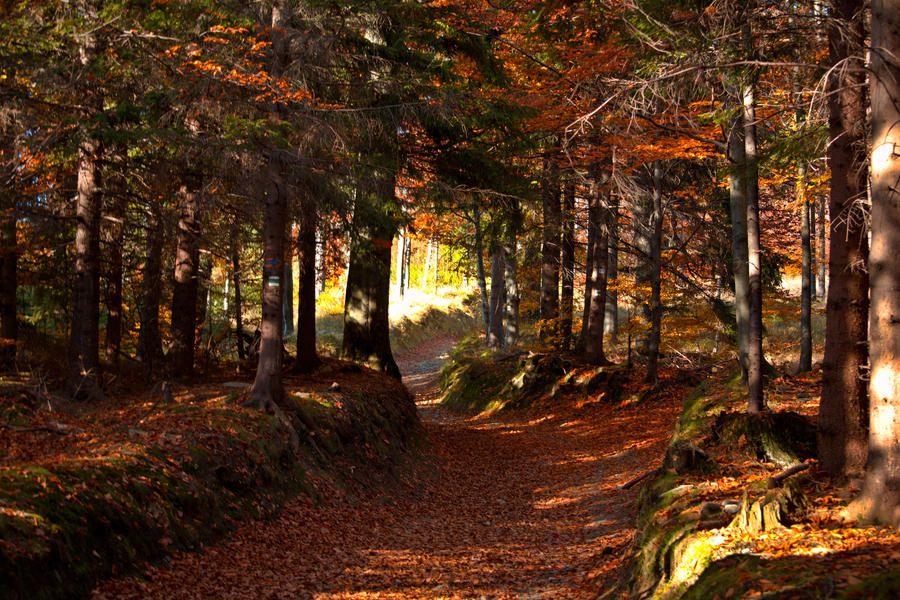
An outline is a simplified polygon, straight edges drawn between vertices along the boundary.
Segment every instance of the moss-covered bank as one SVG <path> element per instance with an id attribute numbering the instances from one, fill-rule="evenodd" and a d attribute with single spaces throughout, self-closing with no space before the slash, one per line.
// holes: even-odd
<path id="1" fill-rule="evenodd" d="M 236 520 L 274 516 L 286 500 L 302 491 L 314 495 L 324 480 L 336 486 L 349 479 L 370 483 L 416 453 L 421 429 L 412 400 L 401 385 L 375 372 L 329 360 L 313 379 L 289 379 L 285 411 L 301 442 L 299 448 L 293 447 L 286 426 L 276 418 L 240 406 L 241 396 L 220 386 L 207 386 L 204 397 L 187 394 L 164 403 L 123 405 L 116 414 L 105 412 L 81 421 L 72 441 L 58 458 L 45 457 L 33 464 L 8 464 L 0 469 L 0 589 L 4 598 L 51 599 L 83 596 L 97 579 L 127 571 L 137 562 L 158 559 L 177 549 L 192 549 L 225 533 Z M 332 379 L 341 383 L 330 388 Z"/>

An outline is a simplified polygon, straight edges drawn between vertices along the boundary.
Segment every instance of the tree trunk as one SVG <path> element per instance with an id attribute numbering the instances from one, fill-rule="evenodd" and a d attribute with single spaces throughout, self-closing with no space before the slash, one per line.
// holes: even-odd
<path id="1" fill-rule="evenodd" d="M 244 345 L 244 338 L 242 308 L 241 281 L 240 266 L 240 246 L 236 228 L 232 231 L 231 240 L 231 245 L 230 249 L 231 253 L 232 278 L 234 294 L 235 332 L 238 356 L 241 361 L 246 360 L 246 355 Z"/>
<path id="2" fill-rule="evenodd" d="M 618 195 L 610 194 L 611 203 L 610 207 L 611 213 L 608 248 L 608 281 L 614 281 L 618 276 L 618 247 L 619 239 L 618 216 Z M 610 336 L 610 340 L 614 345 L 617 341 L 618 323 L 618 292 L 615 288 L 607 290 L 607 298 L 604 322 L 604 332 Z"/>
<path id="3" fill-rule="evenodd" d="M 810 198 L 808 193 L 806 194 L 808 205 L 808 215 L 807 219 L 809 228 L 810 252 L 810 265 L 809 269 L 810 277 L 810 292 L 811 304 L 817 300 L 816 277 L 816 271 L 818 263 L 818 258 L 816 250 L 816 202 L 815 198 Z"/>
<path id="4" fill-rule="evenodd" d="M 658 366 L 661 332 L 661 274 L 662 224 L 663 219 L 662 206 L 662 166 L 660 161 L 654 161 L 651 166 L 652 176 L 652 211 L 650 219 L 650 279 L 651 287 L 650 310 L 650 327 L 648 339 L 648 360 L 645 381 L 655 386 L 658 384 Z"/>
<path id="5" fill-rule="evenodd" d="M 487 339 L 487 345 L 492 348 L 502 348 L 504 340 L 504 332 L 503 321 L 504 305 L 503 300 L 505 283 L 504 278 L 505 264 L 502 244 L 494 243 L 491 253 L 491 278 L 490 301 L 490 324 Z"/>
<path id="6" fill-rule="evenodd" d="M 486 339 L 490 331 L 490 313 L 488 292 L 487 288 L 483 254 L 483 234 L 481 226 L 481 217 L 480 208 L 476 202 L 473 209 L 475 233 L 475 247 L 477 275 L 480 293 L 485 333 Z"/>
<path id="7" fill-rule="evenodd" d="M 545 159 L 542 174 L 542 195 L 543 225 L 542 232 L 540 318 L 539 339 L 543 342 L 558 343 L 559 325 L 560 247 L 561 211 L 558 167 L 549 159 Z"/>
<path id="8" fill-rule="evenodd" d="M 168 359 L 174 376 L 180 378 L 191 376 L 193 370 L 198 292 L 199 242 L 199 221 L 200 199 L 199 185 L 195 180 L 181 186 L 178 195 L 178 210 L 179 216 L 176 235 L 176 247 L 171 325 L 171 338 L 168 355 Z"/>
<path id="9" fill-rule="evenodd" d="M 869 281 L 865 266 L 868 261 L 867 215 L 864 201 L 866 197 L 865 138 L 866 109 L 865 74 L 855 69 L 835 69 L 828 81 L 829 136 L 828 159 L 831 172 L 829 211 L 831 216 L 830 233 L 829 277 L 826 308 L 826 335 L 818 425 L 818 451 L 820 468 L 832 475 L 858 476 L 863 473 L 867 459 L 869 406 L 866 385 L 861 376 L 868 362 L 868 333 Z M 855 0 L 839 0 L 834 3 L 834 12 L 828 32 L 831 65 L 837 65 L 854 56 L 862 62 L 865 34 L 865 10 Z"/>
<path id="10" fill-rule="evenodd" d="M 160 330 L 160 307 L 162 288 L 162 256 L 164 239 L 159 205 L 152 201 L 147 211 L 146 246 L 146 258 L 143 266 L 139 309 L 140 327 L 138 341 L 138 353 L 143 364 L 148 381 L 152 379 L 157 367 L 163 360 L 162 342 Z"/>
<path id="11" fill-rule="evenodd" d="M 828 261 L 826 259 L 826 203 L 824 199 L 820 198 L 817 203 L 818 221 L 817 233 L 818 237 L 818 250 L 817 254 L 818 258 L 817 269 L 818 291 L 818 297 L 825 299 L 826 293 L 826 265 Z"/>
<path id="12" fill-rule="evenodd" d="M 284 331 L 284 335 L 287 336 L 294 333 L 294 302 L 293 298 L 294 294 L 293 283 L 293 248 L 296 226 L 290 225 L 287 231 L 286 240 L 287 241 L 285 255 L 284 273 L 283 277 L 284 283 L 283 315 Z"/>
<path id="13" fill-rule="evenodd" d="M 301 372 L 311 372 L 320 364 L 316 344 L 316 235 L 318 220 L 317 204 L 314 198 L 304 195 L 302 200 L 298 246 L 298 259 L 299 277 L 298 288 L 299 300 L 297 330 L 297 346 L 296 367 Z"/>
<path id="14" fill-rule="evenodd" d="M 107 318 L 105 342 L 105 352 L 107 359 L 112 365 L 114 371 L 118 372 L 123 326 L 123 259 L 124 227 L 122 211 L 115 207 L 106 222 L 104 234 L 107 250 L 107 282 L 105 300 L 107 311 Z"/>
<path id="15" fill-rule="evenodd" d="M 17 261 L 18 257 L 16 205 L 8 190 L 1 190 L 0 195 L 0 262 L 0 370 L 12 370 L 15 366 L 18 331 L 16 298 L 17 292 Z"/>
<path id="16" fill-rule="evenodd" d="M 592 199 L 588 200 L 588 215 L 586 220 L 587 238 L 585 257 L 585 278 L 584 301 L 581 330 L 576 344 L 576 348 L 581 349 L 585 349 L 589 326 L 591 302 L 593 287 L 594 248 L 597 236 L 597 222 L 593 216 Z M 598 192 L 595 190 L 591 191 L 591 197 Z"/>
<path id="17" fill-rule="evenodd" d="M 563 200 L 561 250 L 561 292 L 560 299 L 561 327 L 560 336 L 563 349 L 568 350 L 571 344 L 574 303 L 574 281 L 575 259 L 574 252 L 575 248 L 574 239 L 575 213 L 575 187 L 574 182 L 570 180 L 565 186 Z"/>
<path id="18" fill-rule="evenodd" d="M 322 218 L 317 220 L 316 268 L 316 298 L 320 293 L 325 291 L 325 287 L 327 280 L 327 241 L 330 237 L 328 223 L 326 219 Z"/>
<path id="19" fill-rule="evenodd" d="M 517 344 L 519 340 L 519 307 L 517 243 L 518 233 L 518 203 L 516 202 L 511 215 L 506 222 L 503 244 L 504 257 L 505 313 L 505 345 L 509 348 Z"/>
<path id="20" fill-rule="evenodd" d="M 590 199 L 589 214 L 595 233 L 589 251 L 592 255 L 592 269 L 590 275 L 590 296 L 586 336 L 585 337 L 585 351 L 587 360 L 595 364 L 604 364 L 608 362 L 605 356 L 603 335 L 607 285 L 609 212 L 607 200 L 608 172 L 602 176 L 595 178 L 594 189 Z"/>
<path id="21" fill-rule="evenodd" d="M 745 179 L 746 186 L 749 309 L 747 381 L 748 393 L 748 412 L 754 414 L 762 412 L 765 408 L 763 382 L 763 357 L 761 251 L 759 217 L 759 201 L 758 180 L 759 159 L 757 147 L 756 124 L 755 81 L 748 75 L 742 90 L 746 174 Z M 752 56 L 752 40 L 749 23 L 745 21 L 742 30 L 745 54 L 748 59 Z"/>
<path id="22" fill-rule="evenodd" d="M 871 74 L 870 78 L 872 131 L 870 163 L 871 173 L 871 251 L 869 265 L 871 299 L 869 333 L 870 382 L 869 453 L 862 492 L 855 505 L 868 518 L 900 528 L 900 261 L 896 250 L 900 247 L 900 192 L 897 187 L 900 176 L 900 130 L 896 127 L 900 120 L 900 109 L 897 104 L 900 94 L 896 57 L 900 55 L 900 0 L 873 0 L 871 26 Z"/>
<path id="23" fill-rule="evenodd" d="M 732 229 L 732 267 L 734 279 L 735 310 L 739 356 L 743 377 L 747 381 L 749 342 L 749 319 L 750 311 L 747 234 L 747 213 L 745 175 L 745 151 L 741 123 L 738 118 L 729 133 L 728 156 L 732 171 L 729 177 L 730 212 Z"/>
<path id="24" fill-rule="evenodd" d="M 67 389 L 72 396 L 83 398 L 93 398 L 100 394 L 99 379 L 99 328 L 100 224 L 102 205 L 102 172 L 103 144 L 82 126 L 77 173 L 75 259 L 75 290 L 69 341 Z M 86 33 L 79 50 L 81 68 L 88 68 L 99 53 L 96 33 Z M 81 91 L 86 95 L 85 103 L 92 112 L 99 114 L 103 111 L 103 98 L 99 92 L 83 83 Z M 89 22 L 96 18 L 96 7 L 88 4 L 84 9 Z"/>
<path id="25" fill-rule="evenodd" d="M 208 251 L 204 251 L 201 258 L 198 262 L 199 266 L 198 277 L 197 318 L 197 322 L 195 338 L 195 348 L 201 348 L 205 331 L 207 338 L 211 336 L 210 325 L 208 321 L 211 298 L 211 283 L 213 263 L 212 253 Z"/>
<path id="26" fill-rule="evenodd" d="M 358 197 L 353 217 L 353 225 L 345 303 L 342 354 L 344 358 L 367 363 L 376 369 L 400 380 L 400 373 L 392 354 L 389 333 L 389 306 L 392 239 L 395 231 L 395 224 L 374 206 L 393 202 L 395 184 L 393 175 L 379 174 L 374 177 L 377 188 L 363 198 Z"/>
<path id="27" fill-rule="evenodd" d="M 801 208 L 801 245 L 802 263 L 801 286 L 801 332 L 800 355 L 798 372 L 809 372 L 812 367 L 811 305 L 812 299 L 812 271 L 811 256 L 810 215 L 811 211 L 806 192 L 806 163 L 802 162 L 798 165 L 797 184 L 797 193 Z"/>
<path id="28" fill-rule="evenodd" d="M 396 270 L 398 294 L 401 299 L 404 297 L 405 289 L 405 278 L 406 238 L 403 230 L 401 227 L 397 240 Z"/>

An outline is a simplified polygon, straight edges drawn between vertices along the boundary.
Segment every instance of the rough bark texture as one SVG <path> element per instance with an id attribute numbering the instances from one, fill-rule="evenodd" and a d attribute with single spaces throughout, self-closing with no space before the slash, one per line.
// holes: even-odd
<path id="1" fill-rule="evenodd" d="M 652 209 L 650 221 L 650 280 L 651 286 L 649 335 L 648 336 L 648 357 L 645 381 L 655 386 L 658 382 L 658 365 L 661 331 L 661 316 L 662 312 L 661 295 L 661 276 L 662 222 L 663 218 L 662 207 L 662 166 L 660 161 L 654 161 L 651 167 L 652 173 Z"/>
<path id="2" fill-rule="evenodd" d="M 541 261 L 540 329 L 539 336 L 542 343 L 550 340 L 557 341 L 559 328 L 560 241 L 561 215 L 559 180 L 559 170 L 552 161 L 545 159 L 542 175 L 542 201 L 543 219 Z"/>
<path id="3" fill-rule="evenodd" d="M 618 209 L 619 198 L 617 194 L 610 194 L 611 208 L 608 248 L 608 281 L 614 281 L 618 276 L 618 246 L 619 242 Z M 617 341 L 618 323 L 618 293 L 616 289 L 608 289 L 604 325 L 604 332 L 610 336 L 610 340 L 614 345 Z"/>
<path id="4" fill-rule="evenodd" d="M 499 348 L 503 346 L 504 338 L 503 318 L 504 306 L 503 298 L 504 294 L 504 258 L 503 247 L 499 244 L 495 244 L 491 252 L 491 278 L 490 301 L 490 324 L 487 339 L 488 346 L 492 348 Z"/>
<path id="5" fill-rule="evenodd" d="M 575 347 L 583 350 L 586 346 L 590 317 L 590 310 L 593 287 L 594 248 L 597 235 L 597 223 L 593 217 L 591 199 L 589 199 L 588 214 L 586 221 L 587 237 L 585 261 L 585 278 L 584 301 L 581 330 Z"/>
<path id="6" fill-rule="evenodd" d="M 818 444 L 819 466 L 829 474 L 857 476 L 863 473 L 867 457 L 868 437 L 868 400 L 866 384 L 860 376 L 868 361 L 867 337 L 868 333 L 868 242 L 865 226 L 866 218 L 864 201 L 866 197 L 865 138 L 866 107 L 865 74 L 859 70 L 836 69 L 828 80 L 829 137 L 828 158 L 831 174 L 829 205 L 830 219 L 829 277 L 826 310 L 826 336 L 823 366 L 823 385 L 818 418 Z M 834 17 L 828 30 L 830 62 L 838 65 L 854 55 L 861 62 L 865 35 L 864 9 L 855 0 L 842 0 L 834 3 Z"/>
<path id="7" fill-rule="evenodd" d="M 161 277 L 163 244 L 164 240 L 161 217 L 159 207 L 156 203 L 151 203 L 147 212 L 146 247 L 146 257 L 142 270 L 141 294 L 139 307 L 140 327 L 138 341 L 138 353 L 144 366 L 146 378 L 151 379 L 157 367 L 163 360 L 162 342 L 160 330 L 160 306 L 162 286 Z"/>
<path id="8" fill-rule="evenodd" d="M 181 186 L 178 194 L 178 221 L 176 233 L 176 246 L 171 326 L 171 338 L 167 356 L 173 376 L 181 378 L 192 374 L 194 364 L 195 335 L 197 312 L 199 257 L 199 219 L 200 201 L 199 184 L 194 181 Z"/>
<path id="9" fill-rule="evenodd" d="M 519 213 L 517 201 L 512 208 L 511 214 L 506 220 L 503 243 L 504 258 L 505 312 L 505 345 L 510 348 L 519 342 L 519 314 L 518 265 L 517 248 Z"/>
<path id="10" fill-rule="evenodd" d="M 868 518 L 900 527 L 900 261 L 898 255 L 900 244 L 900 192 L 897 187 L 900 180 L 900 107 L 900 71 L 896 62 L 900 52 L 900 0 L 873 0 L 871 32 L 871 95 L 872 139 L 870 160 L 872 205 L 871 214 L 871 249 L 869 267 L 871 298 L 869 330 L 869 353 L 871 367 L 869 384 L 870 416 L 868 461 L 862 493 L 856 504 Z"/>
<path id="11" fill-rule="evenodd" d="M 747 375 L 749 340 L 749 323 L 750 313 L 748 264 L 746 191 L 744 166 L 746 162 L 742 132 L 739 119 L 733 127 L 729 137 L 728 156 L 732 171 L 729 177 L 730 212 L 732 231 L 732 269 L 734 280 L 735 310 L 736 319 L 739 359 L 745 381 Z"/>
<path id="12" fill-rule="evenodd" d="M 826 266 L 827 262 L 826 255 L 826 203 L 824 199 L 820 198 L 817 203 L 817 213 L 818 225 L 817 229 L 818 243 L 818 249 L 817 254 L 818 258 L 817 269 L 817 283 L 818 289 L 817 296 L 823 299 L 826 295 L 827 290 L 826 281 Z"/>
<path id="13" fill-rule="evenodd" d="M 345 358 L 367 363 L 375 369 L 400 379 L 400 373 L 392 354 L 389 335 L 389 306 L 392 239 L 395 231 L 395 224 L 368 204 L 378 202 L 392 202 L 394 193 L 394 179 L 392 175 L 379 174 L 375 182 L 377 188 L 371 198 L 358 199 L 354 214 L 345 305 L 342 353 Z"/>
<path id="14" fill-rule="evenodd" d="M 575 214 L 575 189 L 574 182 L 568 181 L 564 188 L 562 216 L 561 249 L 560 335 L 563 349 L 568 350 L 571 344 L 574 303 L 574 295 L 575 243 L 574 236 Z"/>
<path id="15" fill-rule="evenodd" d="M 302 202 L 298 243 L 298 266 L 299 270 L 298 291 L 299 299 L 297 329 L 297 345 L 296 366 L 300 372 L 311 372 L 321 363 L 317 354 L 316 341 L 316 234 L 318 221 L 316 201 L 312 198 L 304 198 Z"/>
<path id="16" fill-rule="evenodd" d="M 756 414 L 765 409 L 763 381 L 764 357 L 763 353 L 761 253 L 759 214 L 759 159 L 757 147 L 756 129 L 755 78 L 751 73 L 744 83 L 742 92 L 744 137 L 746 173 L 745 177 L 746 191 L 749 305 L 747 371 L 748 403 L 748 412 Z M 745 54 L 748 59 L 753 55 L 753 44 L 749 24 L 745 22 L 742 32 Z"/>
<path id="17" fill-rule="evenodd" d="M 15 203 L 5 190 L 0 192 L 0 241 L 0 370 L 12 369 L 15 365 L 16 353 L 16 342 L 18 337 L 17 312 L 16 308 L 18 251 L 16 235 L 16 214 Z"/>
<path id="18" fill-rule="evenodd" d="M 198 276 L 197 319 L 197 323 L 195 335 L 195 348 L 202 348 L 202 343 L 204 336 L 205 331 L 208 338 L 210 334 L 210 325 L 208 321 L 211 298 L 211 282 L 213 262 L 212 259 L 212 253 L 208 251 L 200 252 Z"/>
<path id="19" fill-rule="evenodd" d="M 603 335 L 607 281 L 608 245 L 608 173 L 604 173 L 597 180 L 590 200 L 589 215 L 595 231 L 590 250 L 592 257 L 592 269 L 590 273 L 591 289 L 585 345 L 587 360 L 596 364 L 604 364 L 608 362 L 605 356 Z"/>
<path id="20" fill-rule="evenodd" d="M 484 326 L 486 340 L 490 330 L 490 312 L 488 291 L 486 281 L 486 276 L 484 264 L 483 233 L 481 225 L 481 215 L 480 208 L 476 202 L 473 209 L 475 236 L 475 241 L 476 267 Z"/>
<path id="21" fill-rule="evenodd" d="M 104 235 L 106 244 L 106 288 L 105 301 L 107 312 L 107 317 L 105 341 L 105 352 L 107 360 L 112 364 L 114 370 L 118 372 L 119 357 L 123 328 L 123 257 L 124 229 L 121 211 L 114 209 L 106 223 Z"/>

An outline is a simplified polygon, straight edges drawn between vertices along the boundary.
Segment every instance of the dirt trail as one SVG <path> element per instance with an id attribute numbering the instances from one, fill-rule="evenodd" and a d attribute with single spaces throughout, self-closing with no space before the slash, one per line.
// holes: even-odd
<path id="1" fill-rule="evenodd" d="M 148 569 L 143 581 L 135 578 L 105 582 L 94 593 L 94 598 L 297 598 L 320 600 L 438 598 L 501 598 L 526 600 L 593 597 L 603 588 L 631 536 L 630 507 L 634 492 L 622 492 L 615 487 L 654 465 L 668 436 L 676 409 L 669 407 L 612 408 L 595 403 L 567 413 L 476 418 L 449 414 L 435 404 L 437 374 L 452 340 L 436 340 L 398 360 L 408 385 L 415 392 L 431 442 L 425 466 L 415 480 L 390 492 L 349 497 L 323 489 L 327 500 L 315 506 L 305 497 L 290 503 L 274 523 L 249 522 L 220 546 L 174 557 L 168 567 Z"/>

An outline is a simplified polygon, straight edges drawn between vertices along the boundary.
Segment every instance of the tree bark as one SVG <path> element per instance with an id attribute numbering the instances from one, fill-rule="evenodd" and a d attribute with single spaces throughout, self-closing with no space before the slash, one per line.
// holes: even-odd
<path id="1" fill-rule="evenodd" d="M 747 212 L 745 174 L 745 152 L 741 122 L 738 118 L 729 133 L 728 156 L 732 171 L 729 177 L 730 212 L 732 231 L 732 268 L 734 280 L 735 310 L 739 356 L 743 377 L 746 382 L 747 377 L 749 344 L 749 325 L 750 311 L 747 232 Z"/>
<path id="2" fill-rule="evenodd" d="M 518 279 L 518 258 L 517 254 L 518 232 L 520 215 L 518 201 L 514 200 L 505 224 L 503 243 L 504 260 L 505 310 L 505 345 L 509 348 L 517 344 L 519 340 L 519 302 Z"/>
<path id="3" fill-rule="evenodd" d="M 585 352 L 588 361 L 597 364 L 604 364 L 608 362 L 605 355 L 603 334 L 607 283 L 609 208 L 606 200 L 608 196 L 608 172 L 595 177 L 594 188 L 590 199 L 589 214 L 595 233 L 590 250 L 592 257 L 592 268 L 589 279 L 591 292 L 590 296 L 587 327 L 587 333 L 585 337 Z"/>
<path id="4" fill-rule="evenodd" d="M 481 215 L 480 208 L 476 200 L 473 211 L 475 234 L 475 242 L 476 266 L 478 282 L 480 293 L 482 311 L 484 324 L 485 338 L 486 340 L 490 330 L 490 312 L 489 301 L 484 263 L 483 234 L 481 224 Z"/>
<path id="5" fill-rule="evenodd" d="M 284 271 L 283 279 L 284 283 L 283 316 L 284 330 L 284 335 L 287 336 L 294 333 L 294 303 L 293 298 L 294 294 L 293 283 L 293 263 L 295 231 L 296 227 L 293 225 L 288 225 L 286 237 L 286 243 Z"/>
<path id="6" fill-rule="evenodd" d="M 17 213 L 14 200 L 7 190 L 1 190 L 0 195 L 0 242 L 0 370 L 12 370 L 15 365 L 18 334 L 17 309 L 16 303 L 18 276 L 17 278 L 18 247 L 17 242 Z"/>
<path id="7" fill-rule="evenodd" d="M 299 300 L 297 330 L 297 344 L 296 367 L 301 372 L 312 372 L 321 362 L 317 353 L 316 338 L 316 236 L 318 220 L 317 204 L 314 198 L 305 195 L 301 200 L 301 212 L 298 245 L 298 259 L 299 275 L 298 288 Z"/>
<path id="8" fill-rule="evenodd" d="M 870 78 L 872 131 L 870 162 L 871 176 L 871 251 L 869 263 L 870 290 L 869 355 L 871 365 L 869 387 L 870 408 L 868 461 L 862 492 L 855 504 L 867 518 L 900 527 L 900 262 L 897 251 L 900 246 L 900 192 L 897 187 L 900 176 L 900 110 L 897 103 L 900 98 L 900 70 L 897 65 L 897 58 L 900 54 L 900 0 L 873 0 L 871 27 L 871 74 Z"/>
<path id="9" fill-rule="evenodd" d="M 746 169 L 745 173 L 747 220 L 748 276 L 749 307 L 747 371 L 748 403 L 748 413 L 757 414 L 765 410 L 763 379 L 764 356 L 763 351 L 761 255 L 759 216 L 759 159 L 757 147 L 756 122 L 755 77 L 752 72 L 745 77 L 742 93 L 743 105 L 743 119 Z M 749 22 L 745 20 L 742 30 L 745 58 L 750 59 L 753 54 L 752 39 Z"/>
<path id="10" fill-rule="evenodd" d="M 242 305 L 241 280 L 240 265 L 240 246 L 236 228 L 232 232 L 230 246 L 233 288 L 234 292 L 234 300 L 235 334 L 236 339 L 238 356 L 241 361 L 247 360 L 244 345 L 244 339 Z"/>
<path id="11" fill-rule="evenodd" d="M 645 381 L 654 386 L 658 385 L 658 366 L 661 332 L 661 316 L 662 312 L 661 295 L 661 275 L 662 223 L 663 219 L 662 206 L 662 166 L 660 161 L 654 161 L 651 166 L 652 178 L 652 209 L 650 221 L 650 279 L 651 287 L 650 310 L 650 327 L 648 339 L 648 360 Z"/>
<path id="12" fill-rule="evenodd" d="M 865 133 L 866 111 L 865 74 L 858 69 L 837 68 L 828 81 L 829 138 L 828 159 L 831 172 L 829 211 L 831 216 L 829 274 L 826 308 L 826 335 L 818 426 L 818 451 L 820 468 L 834 476 L 860 476 L 867 461 L 869 408 L 866 384 L 861 377 L 868 361 L 868 338 L 869 278 L 865 267 L 868 260 L 868 240 L 866 232 L 866 144 Z M 836 66 L 853 57 L 862 63 L 865 34 L 865 12 L 863 6 L 853 0 L 834 1 L 834 10 L 828 31 L 830 62 Z"/>
<path id="13" fill-rule="evenodd" d="M 826 265 L 828 261 L 826 259 L 826 203 L 824 199 L 820 198 L 817 203 L 818 223 L 817 231 L 818 239 L 818 253 L 817 273 L 818 297 L 825 299 L 826 294 Z"/>
<path id="14" fill-rule="evenodd" d="M 397 240 L 396 270 L 398 294 L 401 299 L 405 296 L 405 282 L 406 276 L 405 271 L 406 245 L 406 237 L 402 228 L 401 227 Z"/>
<path id="15" fill-rule="evenodd" d="M 140 327 L 138 341 L 138 353 L 143 364 L 148 381 L 152 379 L 157 367 L 163 360 L 162 340 L 160 330 L 160 305 L 162 289 L 162 258 L 164 237 L 162 229 L 162 220 L 158 203 L 151 202 L 147 211 L 146 246 L 146 257 L 143 265 L 140 302 L 139 307 Z"/>
<path id="16" fill-rule="evenodd" d="M 565 351 L 570 348 L 572 337 L 574 298 L 575 242 L 574 237 L 575 215 L 575 186 L 573 181 L 569 180 L 565 185 L 563 197 L 561 249 L 561 257 L 560 334 L 562 347 Z"/>
<path id="17" fill-rule="evenodd" d="M 107 314 L 105 345 L 106 358 L 111 364 L 114 371 L 118 372 L 123 326 L 123 257 L 124 227 L 122 211 L 115 207 L 106 222 L 105 235 L 105 240 L 107 247 L 107 281 L 105 299 Z"/>
<path id="18" fill-rule="evenodd" d="M 610 208 L 611 212 L 608 247 L 608 281 L 614 281 L 618 276 L 618 247 L 619 239 L 618 216 L 618 198 L 617 194 L 610 194 L 611 204 Z M 617 341 L 618 325 L 618 293 L 616 289 L 607 289 L 607 298 L 604 322 L 604 332 L 610 336 L 610 340 L 614 345 Z"/>
<path id="19" fill-rule="evenodd" d="M 491 253 L 491 278 L 490 301 L 490 324 L 487 339 L 487 345 L 492 348 L 499 348 L 503 347 L 504 335 L 503 319 L 504 307 L 503 299 L 504 293 L 504 272 L 505 268 L 503 247 L 498 243 L 494 243 Z"/>
<path id="20" fill-rule="evenodd" d="M 797 178 L 797 194 L 801 207 L 801 253 L 802 257 L 801 290 L 801 324 L 800 356 L 798 368 L 798 372 L 809 372 L 812 367 L 812 338 L 811 327 L 812 279 L 810 220 L 811 211 L 806 192 L 806 163 L 802 162 L 798 165 Z"/>
<path id="21" fill-rule="evenodd" d="M 207 338 L 211 335 L 209 319 L 209 310 L 211 302 L 211 283 L 213 263 L 212 253 L 208 251 L 204 251 L 199 256 L 198 264 L 199 268 L 198 273 L 197 321 L 195 337 L 195 348 L 201 348 L 205 330 Z"/>
<path id="22" fill-rule="evenodd" d="M 585 257 L 585 278 L 584 301 L 581 330 L 576 345 L 576 349 L 585 349 L 590 319 L 590 311 L 593 286 L 594 248 L 598 233 L 597 228 L 598 224 L 593 215 L 592 201 L 593 195 L 597 193 L 596 190 L 592 190 L 591 197 L 588 201 L 588 215 L 586 221 L 587 239 Z"/>
<path id="23" fill-rule="evenodd" d="M 176 246 L 173 295 L 172 300 L 171 335 L 168 354 L 168 359 L 173 375 L 178 378 L 188 377 L 193 373 L 197 314 L 199 258 L 199 222 L 200 200 L 199 183 L 189 178 L 189 182 L 182 185 L 178 193 L 178 211 L 179 215 L 176 233 Z"/>
<path id="24" fill-rule="evenodd" d="M 367 363 L 376 369 L 400 380 L 400 373 L 392 354 L 389 333 L 389 305 L 392 238 L 396 227 L 392 220 L 370 205 L 389 203 L 393 202 L 395 183 L 393 175 L 380 173 L 373 178 L 376 189 L 368 193 L 358 195 L 353 217 L 353 225 L 345 303 L 342 354 L 344 358 Z"/>
<path id="25" fill-rule="evenodd" d="M 543 226 L 542 231 L 540 317 L 539 339 L 543 342 L 550 341 L 554 344 L 558 342 L 559 328 L 560 245 L 561 211 L 558 167 L 549 159 L 545 159 L 542 174 L 542 198 Z"/>

